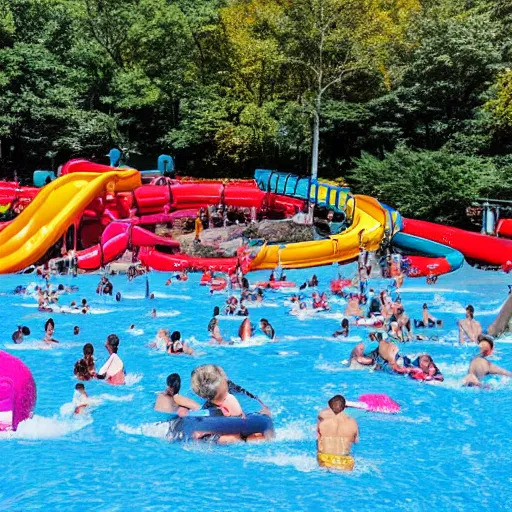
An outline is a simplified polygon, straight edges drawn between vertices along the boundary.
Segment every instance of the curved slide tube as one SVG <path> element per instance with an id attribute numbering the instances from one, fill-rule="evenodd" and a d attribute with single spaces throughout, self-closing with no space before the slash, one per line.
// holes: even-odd
<path id="1" fill-rule="evenodd" d="M 20 271 L 30 265 L 36 263 L 43 257 L 50 247 L 56 243 L 72 224 L 78 221 L 83 211 L 93 199 L 107 190 L 130 191 L 140 186 L 140 174 L 133 169 L 123 171 L 111 171 L 103 173 L 75 173 L 62 176 L 44 187 L 26 209 L 6 228 L 0 234 L 0 273 L 8 273 Z"/>
<path id="2" fill-rule="evenodd" d="M 94 246 L 76 253 L 78 268 L 84 270 L 96 270 L 120 257 L 129 248 L 135 248 L 145 246 L 153 246 L 158 245 L 172 247 L 179 250 L 180 245 L 178 241 L 173 240 L 159 236 L 155 234 L 129 222 L 124 222 L 114 221 L 106 227 L 101 237 L 100 243 Z"/>
<path id="3" fill-rule="evenodd" d="M 408 266 L 407 275 L 411 277 L 432 276 L 439 275 L 455 271 L 463 265 L 464 260 L 464 256 L 458 251 L 445 245 L 412 235 L 400 232 L 393 235 L 392 245 L 406 252 L 413 252 L 413 255 L 407 255 Z M 414 255 L 419 253 L 421 255 Z"/>
<path id="4" fill-rule="evenodd" d="M 487 331 L 489 335 L 494 336 L 500 336 L 506 332 L 512 331 L 512 294 L 510 294 L 501 309 L 499 313 L 494 321 L 489 327 Z"/>
<path id="5" fill-rule="evenodd" d="M 161 252 L 154 248 L 150 247 L 143 247 L 139 250 L 138 257 L 143 265 L 150 267 L 154 270 L 163 272 L 188 270 L 205 271 L 211 270 L 221 272 L 232 273 L 236 268 L 239 263 L 239 257 L 223 258 L 207 258 L 195 257 L 184 254 L 168 254 Z"/>
<path id="6" fill-rule="evenodd" d="M 512 240 L 508 240 L 480 234 L 429 222 L 403 218 L 403 232 L 412 235 L 434 241 L 448 246 L 459 251 L 468 259 L 481 263 L 496 266 L 502 266 L 512 259 Z"/>
<path id="7" fill-rule="evenodd" d="M 29 418 L 35 406 L 37 396 L 35 383 L 32 375 L 28 367 L 18 358 L 4 351 L 0 351 L 0 431 L 7 430 L 16 430 L 20 422 Z"/>
<path id="8" fill-rule="evenodd" d="M 496 229 L 496 234 L 502 237 L 508 238 L 512 238 L 512 219 L 500 219 L 498 222 Z"/>
<path id="9" fill-rule="evenodd" d="M 377 200 L 367 196 L 356 195 L 354 215 L 352 225 L 345 231 L 337 235 L 333 235 L 326 239 L 315 241 L 294 243 L 285 245 L 264 245 L 250 264 L 250 270 L 272 269 L 279 265 L 284 268 L 304 268 L 314 266 L 327 265 L 339 262 L 348 262 L 357 258 L 361 248 L 370 251 L 375 251 L 379 248 L 383 238 L 386 225 L 386 212 Z"/>

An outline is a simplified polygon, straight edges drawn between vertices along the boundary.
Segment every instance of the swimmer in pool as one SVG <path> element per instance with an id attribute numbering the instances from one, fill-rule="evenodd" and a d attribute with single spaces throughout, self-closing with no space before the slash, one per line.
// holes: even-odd
<path id="1" fill-rule="evenodd" d="M 275 338 L 275 331 L 271 324 L 269 323 L 267 319 L 262 318 L 260 321 L 260 329 L 269 339 L 274 340 Z"/>
<path id="2" fill-rule="evenodd" d="M 244 413 L 236 397 L 230 393 L 230 384 L 223 369 L 216 365 L 207 364 L 200 366 L 193 371 L 191 377 L 191 383 L 193 391 L 199 396 L 206 400 L 202 408 L 210 411 L 210 415 L 229 417 L 245 417 Z M 205 432 L 195 432 L 194 438 L 199 439 L 213 439 L 218 443 L 223 444 L 241 441 L 243 437 L 239 434 L 218 435 Z M 247 441 L 254 440 L 258 440 L 262 438 L 261 434 L 255 434 L 243 439 Z M 267 408 L 265 408 L 259 413 L 271 415 Z"/>
<path id="3" fill-rule="evenodd" d="M 78 382 L 75 386 L 75 392 L 73 398 L 73 405 L 75 406 L 74 413 L 76 415 L 84 414 L 87 413 L 87 407 L 89 406 L 87 393 L 86 393 L 84 384 Z"/>
<path id="4" fill-rule="evenodd" d="M 151 317 L 154 318 L 158 317 L 157 316 L 157 312 L 155 308 L 153 308 L 151 313 Z"/>
<path id="5" fill-rule="evenodd" d="M 80 330 L 79 326 L 74 326 L 73 333 L 76 336 L 80 334 Z"/>
<path id="6" fill-rule="evenodd" d="M 55 324 L 52 318 L 51 318 L 46 321 L 44 328 L 45 330 L 45 335 L 43 339 L 43 340 L 46 344 L 50 345 L 53 343 L 59 343 L 59 341 L 53 338 L 53 336 L 55 328 Z"/>
<path id="7" fill-rule="evenodd" d="M 24 336 L 28 336 L 31 332 L 29 328 L 25 326 L 18 326 L 18 328 L 12 335 L 12 340 L 15 344 L 19 344 L 23 342 L 24 340 Z"/>
<path id="8" fill-rule="evenodd" d="M 154 348 L 160 351 L 167 351 L 171 343 L 169 331 L 166 329 L 159 329 L 155 338 L 153 342 L 150 343 L 149 347 Z"/>
<path id="9" fill-rule="evenodd" d="M 88 381 L 92 379 L 96 378 L 96 374 L 94 356 L 94 346 L 90 343 L 86 343 L 83 348 L 83 358 L 76 362 L 74 368 L 74 374 L 78 380 L 84 381 Z"/>
<path id="10" fill-rule="evenodd" d="M 210 343 L 224 344 L 228 344 L 227 343 L 222 337 L 219 326 L 218 325 L 218 319 L 214 316 L 210 321 L 208 325 L 208 333 L 209 331 L 211 337 L 210 339 Z"/>
<path id="11" fill-rule="evenodd" d="M 193 354 L 193 350 L 185 343 L 181 341 L 181 333 L 178 331 L 174 331 L 171 335 L 170 339 L 170 343 L 168 347 L 168 354 L 185 354 L 189 355 Z"/>
<path id="12" fill-rule="evenodd" d="M 436 381 L 440 382 L 444 381 L 444 377 L 441 372 L 435 364 L 431 356 L 427 354 L 423 354 L 412 361 L 412 366 L 418 370 L 412 370 L 410 374 L 411 377 L 417 380 L 432 381 Z"/>
<path id="13" fill-rule="evenodd" d="M 360 343 L 355 346 L 350 355 L 349 364 L 349 368 L 359 368 L 368 366 L 372 366 L 375 362 L 374 358 L 369 356 L 365 356 L 365 347 L 363 343 Z"/>
<path id="14" fill-rule="evenodd" d="M 494 347 L 494 342 L 492 337 L 487 335 L 480 335 L 478 341 L 480 352 L 471 362 L 469 368 L 468 373 L 463 381 L 463 386 L 467 386 L 471 387 L 476 386 L 483 386 L 482 381 L 487 375 L 501 375 L 509 377 L 512 377 L 512 372 L 504 369 L 488 361 L 487 357 L 491 355 Z"/>
<path id="15" fill-rule="evenodd" d="M 246 306 L 241 300 L 240 304 L 240 308 L 237 312 L 237 316 L 247 316 L 249 315 L 249 311 Z"/>
<path id="16" fill-rule="evenodd" d="M 343 318 L 341 322 L 341 329 L 334 332 L 332 336 L 335 337 L 348 337 L 349 335 L 349 322 L 347 318 Z"/>
<path id="17" fill-rule="evenodd" d="M 181 386 L 181 379 L 179 375 L 174 373 L 167 377 L 167 388 L 162 392 L 158 394 L 154 407 L 155 411 L 169 413 L 176 413 L 180 416 L 185 416 L 189 410 L 198 410 L 202 407 L 196 402 L 179 394 Z"/>
<path id="18" fill-rule="evenodd" d="M 466 307 L 466 317 L 458 322 L 459 332 L 459 341 L 462 346 L 467 342 L 478 343 L 478 338 L 482 333 L 482 328 L 480 323 L 474 319 L 474 308 L 471 304 Z"/>
<path id="19" fill-rule="evenodd" d="M 90 306 L 88 304 L 86 299 L 84 297 L 81 302 L 81 307 L 82 313 L 86 313 L 90 310 Z"/>
<path id="20" fill-rule="evenodd" d="M 118 355 L 119 340 L 118 335 L 112 334 L 108 336 L 105 346 L 109 354 L 109 358 L 107 361 L 97 373 L 97 378 L 102 379 L 106 379 L 109 384 L 114 385 L 121 385 L 125 384 L 124 364 Z"/>
<path id="21" fill-rule="evenodd" d="M 414 320 L 415 328 L 423 328 L 427 327 L 429 328 L 438 327 L 442 327 L 443 323 L 442 320 L 439 320 L 429 313 L 428 309 L 428 305 L 424 302 L 423 307 L 422 320 L 420 321 Z"/>
<path id="22" fill-rule="evenodd" d="M 363 317 L 363 312 L 360 306 L 359 301 L 359 297 L 355 294 L 350 294 L 347 303 L 344 314 L 345 317 Z"/>
<path id="23" fill-rule="evenodd" d="M 329 407 L 321 411 L 318 416 L 317 429 L 318 434 L 317 443 L 317 459 L 320 466 L 324 468 L 348 471 L 352 471 L 354 467 L 354 458 L 350 455 L 352 444 L 359 442 L 359 429 L 356 420 L 346 415 L 344 411 L 346 404 L 345 398 L 341 395 L 336 395 L 328 401 Z"/>

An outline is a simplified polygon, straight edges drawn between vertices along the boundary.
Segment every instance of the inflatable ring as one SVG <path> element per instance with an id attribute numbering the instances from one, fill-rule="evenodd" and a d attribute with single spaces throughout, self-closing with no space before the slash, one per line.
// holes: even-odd
<path id="1" fill-rule="evenodd" d="M 167 435 L 169 440 L 178 441 L 184 441 L 199 438 L 196 436 L 201 435 L 200 439 L 212 440 L 216 440 L 216 436 L 225 435 L 240 435 L 243 440 L 258 433 L 267 438 L 269 434 L 273 435 L 274 429 L 272 419 L 268 416 L 257 413 L 255 414 L 250 414 L 245 418 L 238 418 L 219 416 L 187 416 L 183 418 L 174 418 L 169 421 L 169 431 Z"/>

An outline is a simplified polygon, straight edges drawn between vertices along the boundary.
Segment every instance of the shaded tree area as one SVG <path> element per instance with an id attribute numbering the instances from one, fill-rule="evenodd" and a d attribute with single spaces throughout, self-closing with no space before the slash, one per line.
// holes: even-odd
<path id="1" fill-rule="evenodd" d="M 512 199 L 512 9 L 508 0 L 245 0 L 0 0 L 0 174 L 11 178 L 13 170 L 28 178 L 35 168 L 55 168 L 71 157 L 84 157 L 107 163 L 105 155 L 112 146 L 123 148 L 136 168 L 151 168 L 162 151 L 176 156 L 178 170 L 197 176 L 247 177 L 259 166 L 307 174 L 316 169 L 321 178 L 344 179 L 358 192 L 371 194 L 412 216 L 456 224 L 463 224 L 465 208 L 478 196 Z"/>

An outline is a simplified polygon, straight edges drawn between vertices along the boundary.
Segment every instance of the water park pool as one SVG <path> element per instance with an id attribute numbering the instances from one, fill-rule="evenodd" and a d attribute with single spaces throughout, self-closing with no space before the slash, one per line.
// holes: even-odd
<path id="1" fill-rule="evenodd" d="M 512 496 L 510 434 L 512 430 L 511 384 L 507 378 L 493 378 L 490 390 L 464 389 L 459 384 L 477 348 L 457 345 L 456 319 L 463 317 L 465 304 L 472 303 L 484 328 L 492 322 L 507 294 L 510 280 L 504 273 L 478 271 L 466 265 L 461 271 L 441 277 L 433 287 L 421 279 L 407 279 L 400 294 L 409 316 L 419 318 L 425 301 L 434 315 L 444 320 L 444 329 L 428 332 L 440 336 L 438 341 L 414 342 L 400 346 L 403 354 L 431 353 L 446 377 L 444 383 L 428 384 L 377 372 L 350 370 L 343 365 L 356 341 L 366 341 L 368 330 L 352 328 L 349 338 L 341 341 L 330 337 L 339 325 L 344 300 L 332 300 L 333 311 L 299 319 L 289 315 L 284 302 L 290 291 L 268 291 L 263 306 L 249 309 L 252 322 L 266 317 L 276 329 L 277 341 L 272 343 L 256 337 L 253 342 L 228 346 L 209 346 L 206 328 L 215 304 L 222 307 L 229 293 L 210 295 L 207 288 L 199 286 L 199 274 L 166 287 L 167 274 L 151 273 L 148 280 L 155 299 L 145 299 L 145 277 L 130 281 L 124 276 L 113 276 L 114 291 L 122 294 L 121 302 L 94 294 L 99 275 L 53 278 L 52 282 L 77 285 L 80 290 L 61 299 L 65 303 L 86 297 L 92 306 L 92 314 L 40 313 L 33 298 L 12 295 L 14 287 L 35 281 L 33 276 L 0 276 L 1 348 L 22 359 L 31 369 L 37 384 L 38 398 L 34 418 L 23 423 L 15 433 L 0 435 L 0 448 L 4 462 L 0 490 L 0 510 L 256 510 L 408 510 L 491 510 L 511 508 Z M 273 411 L 277 438 L 270 443 L 225 445 L 167 443 L 152 424 L 166 418 L 152 410 L 157 392 L 164 389 L 166 376 L 175 371 L 183 377 L 183 393 L 191 397 L 189 372 L 198 365 L 211 362 L 222 365 L 231 379 L 259 396 Z M 362 439 L 354 450 L 356 465 L 352 474 L 338 474 L 319 469 L 316 460 L 316 415 L 337 391 L 354 400 L 363 393 L 386 393 L 403 407 L 397 416 L 350 410 L 359 423 Z M 104 342 L 109 333 L 117 333 L 121 340 L 119 352 L 127 372 L 127 386 L 112 387 L 101 381 L 85 382 L 87 392 L 97 401 L 90 414 L 74 419 L 69 411 L 76 381 L 72 370 L 85 342 L 93 343 L 98 368 L 107 358 Z M 147 348 L 160 326 L 180 331 L 196 352 L 194 356 L 171 356 Z M 329 281 L 337 276 L 337 266 L 286 272 L 290 281 L 301 283 L 315 272 L 320 280 L 319 290 L 329 290 Z M 512 339 L 498 340 L 494 358 L 498 364 L 511 369 Z M 44 323 L 51 316 L 56 321 L 55 338 L 62 342 L 51 350 L 41 347 Z M 223 337 L 236 339 L 240 318 L 219 317 Z M 20 345 L 12 344 L 11 335 L 18 324 L 28 325 L 33 334 Z M 268 279 L 268 271 L 249 274 L 250 282 Z M 355 266 L 340 267 L 346 275 L 355 273 Z M 373 280 L 372 287 L 386 287 L 386 280 Z M 80 326 L 80 335 L 73 336 L 74 325 Z M 157 308 L 157 319 L 150 316 L 151 308 Z M 244 401 L 249 411 L 255 405 Z"/>

